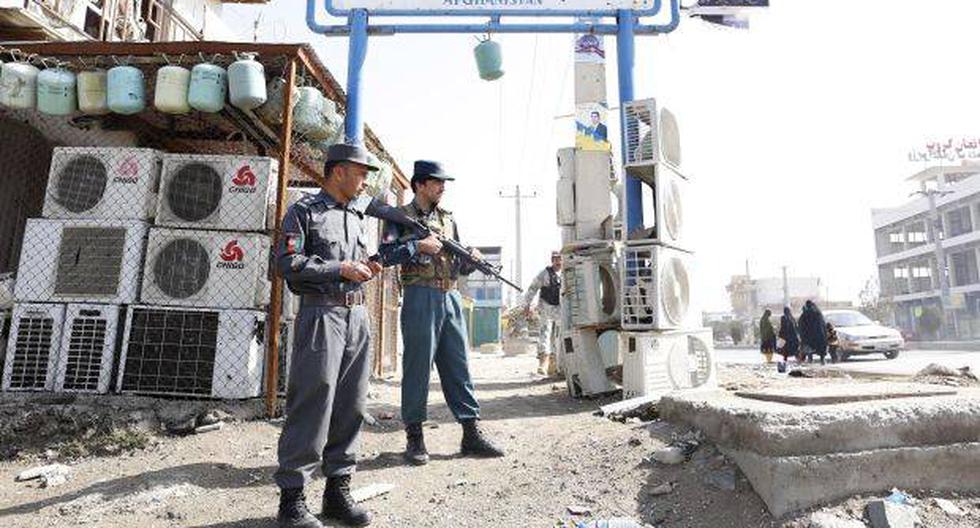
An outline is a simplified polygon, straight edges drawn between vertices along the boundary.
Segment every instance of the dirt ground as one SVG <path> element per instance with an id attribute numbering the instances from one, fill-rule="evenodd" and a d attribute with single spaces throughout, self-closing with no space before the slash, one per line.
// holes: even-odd
<path id="1" fill-rule="evenodd" d="M 480 460 L 458 457 L 460 431 L 450 415 L 434 382 L 426 440 L 433 459 L 427 467 L 410 467 L 401 461 L 404 438 L 398 415 L 398 380 L 380 380 L 372 384 L 368 411 L 379 420 L 363 430 L 360 465 L 353 483 L 355 488 L 377 483 L 394 484 L 392 492 L 363 503 L 375 514 L 374 526 L 398 527 L 575 526 L 575 522 L 626 516 L 646 525 L 661 527 L 807 527 L 809 512 L 773 520 L 746 480 L 711 446 L 703 443 L 685 463 L 670 466 L 650 461 L 650 453 L 687 433 L 661 421 L 619 423 L 593 415 L 599 406 L 616 399 L 572 400 L 566 395 L 563 383 L 531 375 L 536 361 L 530 356 L 509 357 L 476 353 L 471 363 L 483 408 L 484 426 L 509 452 L 504 459 Z M 67 420 L 69 426 L 51 426 L 64 413 L 65 401 L 4 395 L 0 399 L 0 460 L 0 527 L 273 527 L 278 494 L 272 480 L 280 423 L 251 417 L 261 409 L 256 405 L 209 407 L 207 403 L 108 398 L 71 402 L 88 418 Z M 921 499 L 919 511 L 925 526 L 972 527 L 980 525 L 980 498 L 910 492 Z M 209 411 L 227 421 L 221 430 L 186 437 L 147 431 Z M 55 461 L 71 466 L 71 479 L 58 487 L 43 488 L 37 481 L 15 482 L 15 475 L 26 469 Z M 730 388 L 777 383 L 775 373 L 755 367 L 732 367 L 721 370 L 721 382 Z M 839 516 L 860 518 L 865 498 L 853 498 L 825 508 Z M 954 519 L 931 505 L 933 495 L 952 499 L 967 515 Z M 307 490 L 310 505 L 316 512 L 324 481 L 318 478 Z M 666 495 L 651 495 L 652 489 L 669 481 L 676 486 Z M 69 439 L 81 435 L 90 441 L 78 442 Z"/>

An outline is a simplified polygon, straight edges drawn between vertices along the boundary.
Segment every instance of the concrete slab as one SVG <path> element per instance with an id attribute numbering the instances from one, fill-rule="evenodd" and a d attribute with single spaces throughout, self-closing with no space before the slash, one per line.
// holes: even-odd
<path id="1" fill-rule="evenodd" d="M 953 395 L 913 397 L 823 405 L 793 405 L 738 397 L 726 391 L 682 392 L 664 396 L 660 402 L 660 416 L 667 421 L 686 424 L 702 430 L 708 438 L 721 447 L 751 451 L 764 456 L 792 456 L 855 452 L 878 449 L 980 442 L 980 390 L 959 388 Z M 800 386 L 799 394 L 819 393 L 825 389 Z"/>
<path id="2" fill-rule="evenodd" d="M 738 397 L 796 405 L 826 405 L 855 402 L 902 398 L 953 395 L 957 393 L 956 389 L 913 383 L 856 383 L 854 384 L 832 384 L 801 389 L 800 387 L 767 389 L 758 391 L 739 391 L 734 393 Z"/>
<path id="3" fill-rule="evenodd" d="M 883 492 L 894 487 L 909 489 L 980 490 L 980 388 L 947 389 L 930 385 L 899 383 L 865 384 L 827 383 L 767 391 L 755 391 L 751 394 L 780 398 L 793 404 L 739 396 L 724 391 L 675 393 L 660 399 L 660 416 L 668 421 L 684 423 L 701 430 L 723 453 L 736 463 L 775 516 L 861 493 Z M 827 403 L 834 400 L 848 403 Z"/>
<path id="4" fill-rule="evenodd" d="M 774 516 L 781 516 L 787 513 L 862 493 L 880 492 L 895 487 L 906 489 L 957 490 L 980 490 L 980 442 L 942 446 L 898 448 L 814 456 L 766 457 L 747 451 L 724 449 L 720 450 L 738 465 Z"/>

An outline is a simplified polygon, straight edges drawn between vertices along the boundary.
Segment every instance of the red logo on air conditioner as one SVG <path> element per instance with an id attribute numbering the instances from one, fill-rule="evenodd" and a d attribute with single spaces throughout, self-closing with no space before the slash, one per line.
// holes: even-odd
<path id="1" fill-rule="evenodd" d="M 133 184 L 138 183 L 139 177 L 139 162 L 133 157 L 131 156 L 124 159 L 117 167 L 117 175 L 113 178 L 113 182 L 127 184 Z"/>
<path id="2" fill-rule="evenodd" d="M 232 192 L 254 192 L 254 188 L 257 180 L 256 176 L 249 165 L 245 165 L 238 169 L 236 175 L 232 178 L 232 182 L 235 186 Z"/>
<path id="3" fill-rule="evenodd" d="M 230 269 L 244 269 L 245 265 L 242 261 L 244 260 L 244 251 L 239 245 L 237 240 L 231 240 L 224 247 L 219 256 L 222 262 L 217 263 L 217 268 Z"/>

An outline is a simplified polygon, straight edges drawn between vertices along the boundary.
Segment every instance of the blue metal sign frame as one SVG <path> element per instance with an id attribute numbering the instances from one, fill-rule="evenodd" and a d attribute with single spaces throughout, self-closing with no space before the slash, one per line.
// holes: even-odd
<path id="1" fill-rule="evenodd" d="M 670 0 L 670 22 L 659 25 L 644 25 L 639 22 L 639 16 L 656 16 L 662 8 L 662 0 L 654 0 L 653 8 L 645 11 L 617 10 L 613 11 L 595 10 L 559 12 L 555 11 L 534 11 L 516 12 L 488 9 L 462 12 L 386 11 L 375 13 L 380 16 L 450 16 L 489 17 L 486 24 L 369 24 L 369 11 L 362 9 L 344 11 L 332 9 L 332 0 L 323 0 L 326 11 L 331 15 L 347 17 L 347 25 L 324 25 L 316 21 L 316 0 L 307 0 L 306 22 L 311 31 L 328 36 L 349 36 L 349 44 L 346 111 L 345 116 L 345 141 L 352 143 L 363 143 L 363 122 L 360 109 L 361 89 L 361 71 L 366 58 L 369 35 L 393 35 L 399 33 L 430 34 L 473 33 L 559 33 L 616 35 L 619 85 L 620 116 L 622 122 L 625 103 L 634 100 L 633 79 L 635 35 L 654 35 L 668 33 L 676 29 L 680 21 L 680 0 Z M 625 180 L 627 233 L 643 226 L 642 181 L 627 174 Z M 616 24 L 579 22 L 562 24 L 500 23 L 503 16 L 615 18 Z M 621 126 L 621 159 L 626 159 L 625 126 Z"/>
<path id="2" fill-rule="evenodd" d="M 617 15 L 618 9 L 576 10 L 572 9 L 566 10 L 556 9 L 552 10 L 532 9 L 525 10 L 511 9 L 493 9 L 480 8 L 469 10 L 432 10 L 378 9 L 370 10 L 370 14 L 374 16 L 423 16 L 434 17 L 453 16 L 474 17 L 489 16 L 556 17 L 564 16 L 583 17 L 613 17 Z M 325 6 L 326 12 L 333 16 L 346 18 L 358 9 L 339 9 L 334 7 L 334 0 L 325 0 Z M 658 14 L 661 8 L 662 0 L 653 0 L 653 4 L 649 9 L 631 10 L 636 16 L 654 16 Z"/>

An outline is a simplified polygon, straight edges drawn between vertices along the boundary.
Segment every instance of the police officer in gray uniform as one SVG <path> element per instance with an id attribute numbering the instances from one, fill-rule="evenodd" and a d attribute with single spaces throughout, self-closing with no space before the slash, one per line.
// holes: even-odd
<path id="1" fill-rule="evenodd" d="M 351 477 L 355 470 L 357 441 L 364 415 L 370 363 L 370 332 L 369 315 L 364 305 L 363 283 L 381 271 L 381 265 L 368 260 L 363 221 L 365 214 L 376 214 L 377 203 L 357 199 L 363 190 L 368 172 L 378 170 L 369 153 L 360 146 L 337 144 L 329 148 L 324 170 L 325 178 L 321 193 L 303 198 L 289 209 L 283 221 L 283 236 L 277 248 L 278 268 L 292 292 L 301 296 L 301 306 L 295 325 L 296 339 L 291 359 L 286 404 L 286 416 L 278 448 L 279 467 L 274 478 L 281 491 L 278 519 L 279 527 L 302 528 L 320 528 L 322 523 L 307 510 L 303 490 L 319 464 L 327 480 L 322 505 L 324 517 L 354 526 L 370 524 L 370 515 L 353 501 L 349 493 Z"/>

